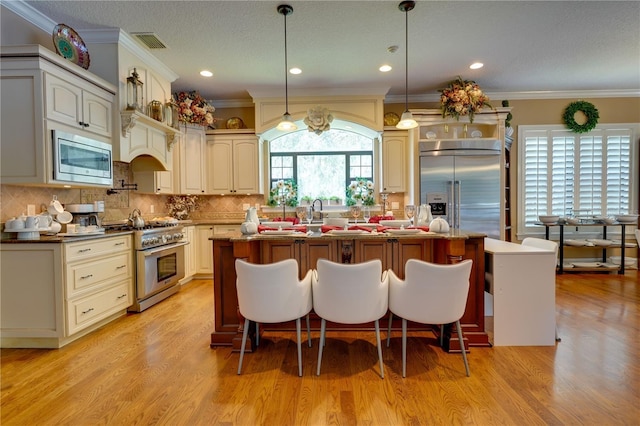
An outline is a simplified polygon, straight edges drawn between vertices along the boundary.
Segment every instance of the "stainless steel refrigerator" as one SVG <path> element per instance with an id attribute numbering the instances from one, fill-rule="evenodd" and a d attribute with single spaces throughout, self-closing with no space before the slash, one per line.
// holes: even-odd
<path id="1" fill-rule="evenodd" d="M 483 233 L 492 238 L 501 239 L 501 165 L 502 145 L 500 140 L 484 139 L 468 139 L 464 140 L 437 140 L 420 142 L 420 204 L 430 204 L 433 217 L 440 216 L 445 218 L 452 228 Z"/>

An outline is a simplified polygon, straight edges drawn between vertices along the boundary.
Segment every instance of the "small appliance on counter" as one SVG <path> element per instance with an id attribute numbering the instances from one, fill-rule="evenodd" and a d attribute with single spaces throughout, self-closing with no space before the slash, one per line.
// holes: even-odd
<path id="1" fill-rule="evenodd" d="M 72 223 L 82 226 L 97 226 L 98 230 L 102 228 L 101 218 L 98 213 L 104 212 L 104 201 L 99 201 L 91 204 L 69 204 L 65 205 L 65 209 L 69 212 L 73 214 L 73 218 Z"/>

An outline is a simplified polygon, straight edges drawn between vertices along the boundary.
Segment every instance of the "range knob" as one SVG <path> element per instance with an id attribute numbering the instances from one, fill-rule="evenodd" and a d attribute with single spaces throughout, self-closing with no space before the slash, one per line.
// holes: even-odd
<path id="1" fill-rule="evenodd" d="M 183 238 L 183 234 L 181 233 L 177 233 L 173 234 L 173 239 L 176 240 L 181 240 Z"/>

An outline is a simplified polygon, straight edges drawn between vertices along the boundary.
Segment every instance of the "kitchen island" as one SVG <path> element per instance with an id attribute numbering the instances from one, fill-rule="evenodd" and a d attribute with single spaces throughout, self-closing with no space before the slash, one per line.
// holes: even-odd
<path id="1" fill-rule="evenodd" d="M 374 259 L 381 259 L 383 270 L 392 269 L 400 278 L 404 278 L 404 265 L 408 259 L 419 259 L 435 263 L 450 264 L 469 259 L 473 260 L 469 293 L 465 313 L 461 320 L 466 346 L 490 346 L 484 323 L 484 234 L 454 230 L 446 234 L 422 233 L 403 235 L 393 235 L 385 233 L 349 233 L 334 235 L 320 233 L 289 235 L 266 235 L 260 234 L 245 236 L 238 233 L 211 236 L 213 250 L 214 330 L 211 335 L 211 346 L 230 346 L 239 351 L 243 321 L 238 310 L 236 283 L 235 260 L 241 258 L 253 263 L 266 264 L 292 258 L 298 261 L 300 279 L 310 269 L 314 269 L 319 258 L 345 263 L 358 263 Z M 449 351 L 460 351 L 460 346 L 451 327 L 447 326 L 444 333 L 444 348 Z M 263 328 L 293 329 L 292 323 L 280 324 L 265 324 Z M 311 325 L 314 330 L 319 330 L 320 319 L 311 312 Z M 374 329 L 372 324 L 348 325 L 350 329 Z M 409 323 L 412 330 L 426 330 L 431 328 L 423 325 Z M 393 329 L 400 329 L 400 320 L 394 320 Z M 329 324 L 327 329 L 345 328 L 336 324 Z M 386 316 L 381 322 L 380 328 L 387 329 Z M 255 350 L 255 340 L 251 339 L 250 350 Z M 434 332 L 439 336 L 439 327 L 435 327 Z"/>

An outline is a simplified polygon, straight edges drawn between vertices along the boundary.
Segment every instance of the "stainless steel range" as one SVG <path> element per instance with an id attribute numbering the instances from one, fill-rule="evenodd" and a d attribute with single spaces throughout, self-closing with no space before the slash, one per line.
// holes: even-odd
<path id="1" fill-rule="evenodd" d="M 136 260 L 136 301 L 128 310 L 134 312 L 140 312 L 174 294 L 179 290 L 179 280 L 183 278 L 185 273 L 184 256 L 184 246 L 189 243 L 184 240 L 183 227 L 179 225 L 155 225 L 134 232 L 134 244 Z"/>

